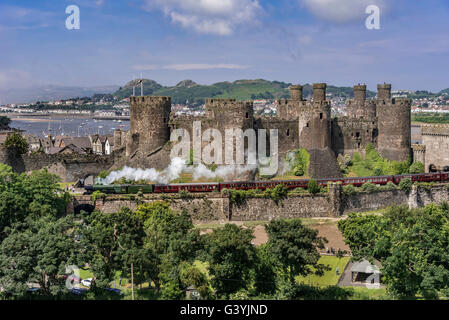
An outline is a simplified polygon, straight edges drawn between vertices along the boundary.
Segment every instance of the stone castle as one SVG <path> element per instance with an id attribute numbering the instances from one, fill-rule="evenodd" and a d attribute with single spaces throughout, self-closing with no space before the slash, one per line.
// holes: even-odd
<path id="1" fill-rule="evenodd" d="M 162 169 L 170 163 L 170 135 L 173 129 L 181 128 L 188 130 L 192 139 L 193 121 L 201 121 L 203 132 L 210 128 L 220 129 L 224 138 L 224 130 L 234 128 L 245 129 L 278 129 L 279 161 L 283 160 L 289 151 L 304 148 L 310 153 L 309 175 L 316 178 L 327 177 L 337 177 L 341 175 L 337 161 L 338 156 L 351 155 L 356 152 L 363 154 L 367 145 L 371 143 L 382 156 L 390 160 L 400 161 L 409 159 L 412 155 L 411 142 L 411 99 L 403 98 L 391 99 L 391 84 L 379 84 L 377 99 L 370 100 L 366 99 L 366 85 L 354 85 L 354 99 L 348 100 L 346 109 L 348 114 L 343 117 L 331 117 L 331 102 L 326 99 L 326 83 L 313 84 L 313 97 L 310 101 L 303 98 L 303 86 L 295 85 L 290 87 L 291 98 L 277 100 L 277 116 L 256 116 L 253 111 L 253 103 L 249 101 L 237 101 L 233 99 L 206 99 L 206 113 L 201 116 L 177 116 L 171 112 L 171 97 L 135 96 L 130 97 L 130 109 L 131 115 L 129 132 L 116 131 L 114 135 L 114 144 L 116 149 L 121 149 L 124 155 L 121 164 Z"/>

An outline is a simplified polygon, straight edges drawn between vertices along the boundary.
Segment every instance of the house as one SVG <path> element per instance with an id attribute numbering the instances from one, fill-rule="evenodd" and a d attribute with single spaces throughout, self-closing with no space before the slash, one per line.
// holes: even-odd
<path id="1" fill-rule="evenodd" d="M 49 148 L 48 153 L 53 155 L 56 154 L 86 154 L 86 152 L 82 149 L 72 144 L 70 144 L 64 147 L 53 147 Z"/>
<path id="2" fill-rule="evenodd" d="M 75 146 L 79 149 L 83 151 L 83 153 L 90 153 L 92 150 L 92 143 L 90 137 L 78 137 L 62 136 L 58 136 L 56 137 L 55 138 L 54 147 L 59 148 L 63 148 L 70 145 L 71 144 Z"/>
<path id="3" fill-rule="evenodd" d="M 113 145 L 113 137 L 111 136 L 104 136 L 94 135 L 90 137 L 92 142 L 92 151 L 94 154 L 101 155 L 109 155 L 112 153 Z"/>
<path id="4" fill-rule="evenodd" d="M 32 152 L 36 152 L 42 149 L 43 147 L 43 141 L 38 137 L 40 136 L 30 135 L 25 135 L 23 136 L 27 142 L 29 146 L 29 151 Z"/>
<path id="5" fill-rule="evenodd" d="M 381 274 L 380 270 L 381 266 L 380 262 L 376 260 L 372 263 L 365 259 L 359 262 L 354 262 L 350 270 L 351 272 L 351 280 L 353 283 L 360 282 L 377 285 L 381 284 L 380 283 Z"/>

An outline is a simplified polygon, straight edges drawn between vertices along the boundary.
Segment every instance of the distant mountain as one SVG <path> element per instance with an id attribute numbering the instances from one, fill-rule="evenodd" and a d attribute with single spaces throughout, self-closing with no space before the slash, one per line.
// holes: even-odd
<path id="1" fill-rule="evenodd" d="M 90 97 L 93 95 L 98 93 L 109 94 L 116 92 L 119 88 L 119 86 L 108 86 L 86 87 L 78 87 L 60 86 L 49 85 L 45 86 L 41 86 L 29 88 L 2 90 L 0 88 L 0 104 L 17 103 L 29 103 L 39 101 L 44 101 L 64 99 L 68 99 L 78 97 Z"/>
<path id="2" fill-rule="evenodd" d="M 442 90 L 438 93 L 443 94 L 444 93 L 449 94 L 449 88 Z"/>
<path id="3" fill-rule="evenodd" d="M 200 85 L 191 80 L 185 80 L 172 87 L 168 86 L 163 86 L 152 80 L 144 79 L 144 95 L 165 96 L 170 96 L 172 99 L 172 103 L 176 103 L 184 104 L 187 102 L 194 104 L 203 104 L 206 98 L 234 98 L 238 100 L 270 99 L 281 98 L 289 98 L 290 94 L 288 89 L 292 84 L 276 81 L 269 81 L 261 79 L 251 80 L 239 80 L 232 82 L 221 82 L 210 85 Z M 132 85 L 136 84 L 136 95 L 140 95 L 140 85 L 132 81 L 113 94 L 120 99 L 128 97 L 132 94 Z M 350 87 L 342 87 L 328 86 L 327 92 L 343 97 L 349 98 L 353 97 L 353 89 Z M 303 91 L 305 97 L 311 96 L 313 91 L 311 85 L 305 84 Z M 377 94 L 368 90 L 368 97 L 373 97 Z"/>

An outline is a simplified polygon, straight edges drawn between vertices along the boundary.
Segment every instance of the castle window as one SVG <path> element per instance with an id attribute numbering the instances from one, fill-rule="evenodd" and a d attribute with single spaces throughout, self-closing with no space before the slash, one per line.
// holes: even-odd
<path id="1" fill-rule="evenodd" d="M 356 136 L 357 138 L 360 137 L 360 132 L 356 132 Z"/>
<path id="2" fill-rule="evenodd" d="M 290 130 L 288 128 L 286 134 L 288 136 L 290 136 Z"/>
<path id="3" fill-rule="evenodd" d="M 320 119 L 323 119 L 323 113 L 320 113 Z"/>
<path id="4" fill-rule="evenodd" d="M 166 122 L 166 118 L 165 117 L 163 121 L 164 121 L 165 124 Z"/>
<path id="5" fill-rule="evenodd" d="M 359 149 L 361 145 L 361 144 L 359 141 L 358 146 Z"/>
<path id="6" fill-rule="evenodd" d="M 307 122 L 306 127 L 309 127 L 309 123 L 308 124 Z"/>
<path id="7" fill-rule="evenodd" d="M 246 117 L 248 120 L 249 116 L 249 113 L 246 113 Z"/>

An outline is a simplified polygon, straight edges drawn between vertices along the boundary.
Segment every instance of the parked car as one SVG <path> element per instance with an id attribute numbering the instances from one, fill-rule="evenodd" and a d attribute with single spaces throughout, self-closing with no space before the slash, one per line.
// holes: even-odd
<path id="1" fill-rule="evenodd" d="M 81 280 L 81 284 L 87 287 L 90 287 L 92 282 L 93 278 L 87 278 L 89 279 L 85 279 Z"/>
<path id="2" fill-rule="evenodd" d="M 69 290 L 70 293 L 80 296 L 85 294 L 88 290 L 84 288 L 73 288 Z"/>
<path id="3" fill-rule="evenodd" d="M 120 289 L 114 288 L 106 288 L 107 291 L 118 294 L 119 295 L 124 295 L 124 294 Z"/>

